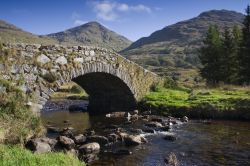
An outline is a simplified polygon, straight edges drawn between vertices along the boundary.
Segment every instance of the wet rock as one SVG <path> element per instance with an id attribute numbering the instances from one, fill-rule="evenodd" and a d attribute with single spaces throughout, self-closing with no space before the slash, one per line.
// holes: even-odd
<path id="1" fill-rule="evenodd" d="M 139 134 L 143 133 L 142 129 L 136 129 L 132 128 L 131 127 L 130 132 Z"/>
<path id="2" fill-rule="evenodd" d="M 86 112 L 87 110 L 85 106 L 77 105 L 70 105 L 68 109 L 69 109 L 70 112 Z"/>
<path id="3" fill-rule="evenodd" d="M 50 126 L 51 127 L 47 127 L 47 132 L 52 133 L 59 133 L 60 131 L 60 129 L 59 128 Z"/>
<path id="4" fill-rule="evenodd" d="M 153 129 L 148 128 L 144 128 L 143 130 L 142 128 L 143 132 L 148 133 L 155 133 L 155 130 Z"/>
<path id="5" fill-rule="evenodd" d="M 71 127 L 67 127 L 69 128 L 64 128 L 60 133 L 61 136 L 65 136 L 71 138 L 72 138 L 74 134 L 73 130 L 75 129 Z"/>
<path id="6" fill-rule="evenodd" d="M 175 141 L 177 139 L 175 135 L 166 135 L 165 134 L 164 139 L 170 141 Z"/>
<path id="7" fill-rule="evenodd" d="M 107 129 L 116 129 L 120 126 L 112 124 L 110 125 L 108 125 L 103 128 Z"/>
<path id="8" fill-rule="evenodd" d="M 93 135 L 95 136 L 91 136 L 87 137 L 87 141 L 90 142 L 96 142 L 100 144 L 101 145 L 105 145 L 109 143 L 108 138 L 104 137 L 105 136 Z"/>
<path id="9" fill-rule="evenodd" d="M 86 163 L 90 163 L 99 159 L 97 155 L 95 154 L 83 154 L 85 155 L 81 155 L 79 156 L 80 160 L 84 161 Z"/>
<path id="10" fill-rule="evenodd" d="M 80 134 L 76 136 L 74 136 L 74 142 L 77 144 L 81 144 L 85 143 L 87 139 L 86 136 L 82 135 L 84 134 Z"/>
<path id="11" fill-rule="evenodd" d="M 33 139 L 29 141 L 28 141 L 26 145 L 25 145 L 27 149 L 29 149 L 35 153 L 40 153 L 38 154 L 50 152 L 51 150 L 51 148 L 49 144 L 45 142 L 43 142 L 39 139 Z"/>
<path id="12" fill-rule="evenodd" d="M 161 118 L 155 118 L 157 117 L 153 118 L 152 117 L 151 121 L 156 122 L 161 122 L 159 123 L 163 122 L 163 119 Z"/>
<path id="13" fill-rule="evenodd" d="M 169 131 L 170 130 L 170 126 L 164 126 L 158 129 L 161 129 L 159 130 L 165 131 Z"/>
<path id="14" fill-rule="evenodd" d="M 162 127 L 162 124 L 158 122 L 148 122 L 150 123 L 146 123 L 145 126 L 158 128 Z"/>
<path id="15" fill-rule="evenodd" d="M 188 122 L 188 117 L 187 116 L 183 116 L 181 120 L 183 122 Z"/>
<path id="16" fill-rule="evenodd" d="M 100 149 L 100 145 L 96 142 L 92 142 L 94 143 L 90 143 L 80 146 L 79 148 L 79 152 L 82 154 L 88 154 L 95 153 L 99 153 Z"/>
<path id="17" fill-rule="evenodd" d="M 132 153 L 132 152 L 126 149 L 118 149 L 120 150 L 116 150 L 113 154 L 118 155 L 131 155 Z"/>
<path id="18" fill-rule="evenodd" d="M 72 139 L 65 136 L 59 136 L 58 140 L 60 144 L 64 147 L 68 149 L 70 149 L 74 148 L 75 144 L 73 140 Z"/>
<path id="19" fill-rule="evenodd" d="M 119 140 L 124 141 L 124 138 L 128 136 L 128 134 L 124 132 L 118 132 L 117 135 L 119 136 Z"/>
<path id="20" fill-rule="evenodd" d="M 119 137 L 117 134 L 113 133 L 111 134 L 109 134 L 108 137 L 108 141 L 114 143 L 118 141 Z"/>
<path id="21" fill-rule="evenodd" d="M 151 115 L 152 112 L 150 111 L 146 111 L 144 112 L 140 113 L 143 115 Z"/>
<path id="22" fill-rule="evenodd" d="M 134 110 L 133 113 L 135 114 L 139 114 L 139 111 L 138 110 Z"/>
<path id="23" fill-rule="evenodd" d="M 131 121 L 135 121 L 139 120 L 139 117 L 136 113 L 134 116 L 133 114 L 130 118 Z"/>
<path id="24" fill-rule="evenodd" d="M 125 117 L 126 112 L 111 112 L 113 113 L 106 114 L 106 117 L 112 118 Z"/>
<path id="25" fill-rule="evenodd" d="M 176 155 L 174 153 L 170 153 L 164 160 L 166 164 L 167 164 L 171 166 L 177 166 L 178 165 L 178 161 Z"/>
<path id="26" fill-rule="evenodd" d="M 90 136 L 91 136 L 95 135 L 95 131 L 91 129 L 92 130 L 87 130 L 85 131 L 85 135 Z"/>
<path id="27" fill-rule="evenodd" d="M 144 143 L 148 142 L 147 141 L 146 138 L 143 137 L 139 135 L 133 136 L 135 135 L 128 135 L 124 137 L 124 142 L 126 146 L 133 146 L 138 145 Z"/>

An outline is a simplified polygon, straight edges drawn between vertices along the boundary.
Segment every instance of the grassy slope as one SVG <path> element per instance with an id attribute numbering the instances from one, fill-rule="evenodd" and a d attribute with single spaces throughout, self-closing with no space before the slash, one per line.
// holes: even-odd
<path id="1" fill-rule="evenodd" d="M 85 164 L 80 161 L 72 156 L 63 154 L 64 153 L 56 153 L 38 154 L 34 154 L 31 152 L 20 147 L 16 146 L 0 145 L 0 165 L 7 166 L 70 166 L 84 166 Z"/>
<path id="2" fill-rule="evenodd" d="M 171 89 L 159 88 L 154 92 L 148 93 L 142 102 L 142 105 L 148 109 L 150 108 L 159 111 L 164 114 L 179 115 L 187 115 L 198 118 L 213 118 L 246 119 L 250 119 L 250 88 L 230 87 L 223 87 L 225 88 L 203 89 L 186 89 L 182 88 L 176 89 Z"/>

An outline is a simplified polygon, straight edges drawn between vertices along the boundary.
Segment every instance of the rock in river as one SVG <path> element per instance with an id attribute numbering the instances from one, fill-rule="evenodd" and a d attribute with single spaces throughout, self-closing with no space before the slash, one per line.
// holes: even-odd
<path id="1" fill-rule="evenodd" d="M 74 148 L 75 144 L 73 140 L 72 139 L 65 136 L 59 136 L 58 140 L 62 146 L 68 149 L 70 149 Z"/>
<path id="2" fill-rule="evenodd" d="M 80 146 L 79 148 L 79 152 L 83 154 L 84 154 L 99 153 L 100 149 L 100 145 L 96 142 L 92 142 L 94 143 L 90 143 Z"/>
<path id="3" fill-rule="evenodd" d="M 144 143 L 148 142 L 147 141 L 146 138 L 143 137 L 139 135 L 133 136 L 135 135 L 128 135 L 124 137 L 124 141 L 126 146 L 130 146 L 137 145 Z"/>
<path id="4" fill-rule="evenodd" d="M 108 138 L 104 137 L 105 136 L 94 135 L 92 136 L 87 137 L 87 141 L 90 142 L 96 142 L 100 144 L 100 145 L 104 145 L 109 143 Z"/>

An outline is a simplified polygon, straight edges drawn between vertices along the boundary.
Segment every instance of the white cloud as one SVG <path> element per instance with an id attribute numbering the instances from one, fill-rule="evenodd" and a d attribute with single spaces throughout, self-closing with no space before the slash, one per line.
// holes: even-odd
<path id="1" fill-rule="evenodd" d="M 74 23 L 75 26 L 77 26 L 87 23 L 86 21 L 80 20 L 75 20 Z"/>
<path id="2" fill-rule="evenodd" d="M 151 8 L 141 4 L 138 5 L 129 7 L 132 8 L 130 9 L 138 12 L 144 12 L 151 13 L 152 9 L 151 11 Z"/>
<path id="3" fill-rule="evenodd" d="M 78 19 L 81 17 L 80 14 L 76 13 L 78 12 L 73 12 L 71 16 L 71 17 L 73 20 Z"/>
<path id="4" fill-rule="evenodd" d="M 117 9 L 117 10 L 122 11 L 128 11 L 129 10 L 129 6 L 126 4 L 118 4 Z"/>
<path id="5" fill-rule="evenodd" d="M 95 10 L 97 14 L 97 17 L 106 21 L 114 21 L 117 17 L 116 12 L 115 14 L 114 10 L 116 6 L 116 4 L 115 3 L 111 3 L 107 1 L 103 1 L 105 2 L 97 2 L 95 5 Z"/>
<path id="6" fill-rule="evenodd" d="M 120 3 L 108 1 L 98 1 L 94 3 L 94 10 L 96 13 L 98 18 L 103 20 L 106 21 L 115 21 L 119 16 L 119 12 L 142 12 L 151 13 L 152 11 L 153 10 L 149 7 L 142 4 L 136 5 L 129 5 L 125 3 Z"/>

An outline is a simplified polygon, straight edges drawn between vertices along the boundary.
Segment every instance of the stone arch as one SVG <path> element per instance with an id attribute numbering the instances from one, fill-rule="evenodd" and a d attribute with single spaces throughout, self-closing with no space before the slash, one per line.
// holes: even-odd
<path id="1" fill-rule="evenodd" d="M 103 48 L 84 46 L 70 46 L 52 45 L 18 44 L 5 44 L 4 49 L 12 49 L 13 55 L 9 55 L 9 64 L 0 64 L 0 79 L 12 80 L 15 84 L 15 80 L 10 78 L 18 79 L 23 78 L 26 83 L 20 88 L 26 92 L 32 90 L 33 97 L 29 103 L 41 109 L 42 107 L 50 97 L 50 95 L 54 92 L 63 84 L 71 81 L 72 80 L 79 81 L 78 78 L 89 78 L 83 76 L 91 76 L 91 73 L 100 73 L 94 77 L 101 77 L 100 74 L 107 76 L 108 77 L 102 78 L 108 82 L 107 78 L 112 80 L 124 88 L 124 91 L 130 96 L 132 101 L 132 95 L 136 102 L 141 100 L 146 93 L 150 90 L 150 87 L 161 80 L 157 75 L 147 70 L 125 58 L 113 51 Z M 55 75 L 56 77 L 52 83 L 44 78 L 44 76 L 49 73 Z"/>

